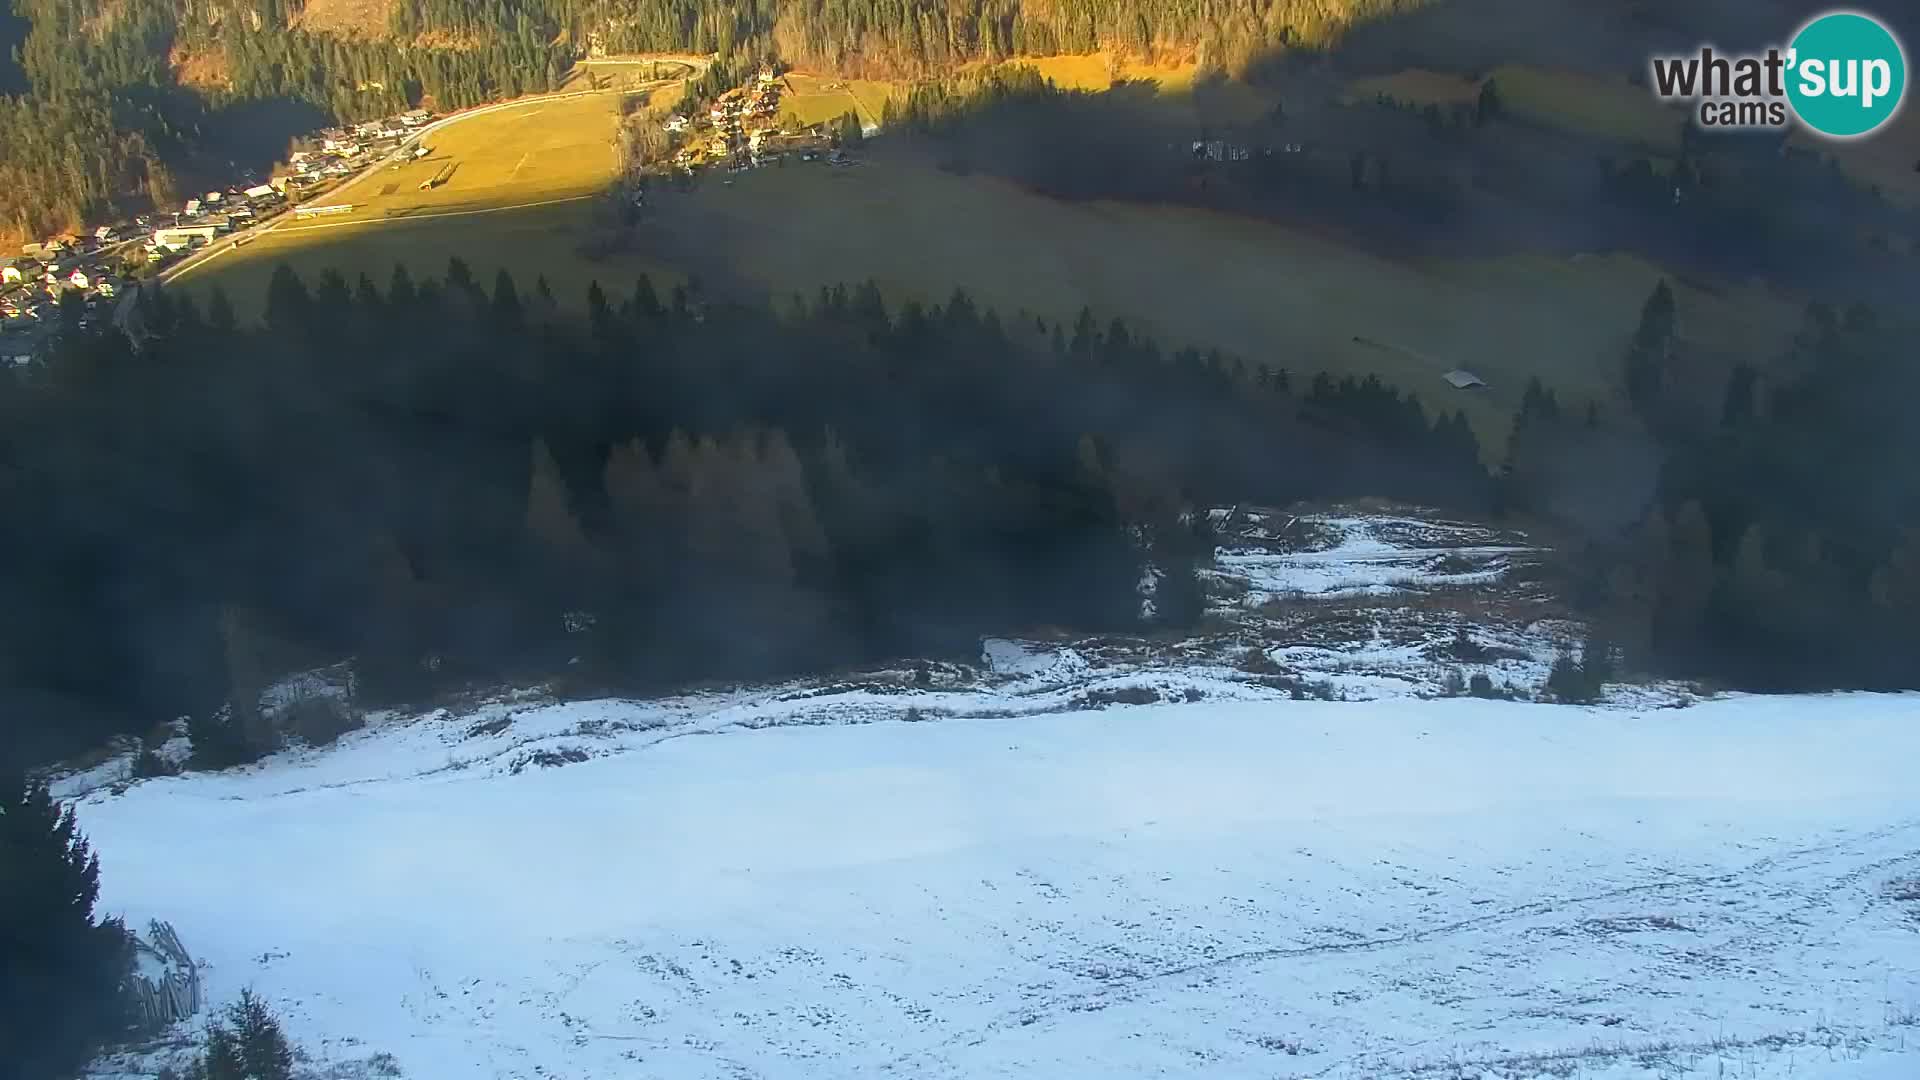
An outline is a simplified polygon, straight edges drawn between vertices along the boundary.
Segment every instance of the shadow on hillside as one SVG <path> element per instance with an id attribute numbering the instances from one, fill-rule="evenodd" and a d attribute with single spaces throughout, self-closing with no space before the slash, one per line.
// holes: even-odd
<path id="1" fill-rule="evenodd" d="M 331 121 L 326 113 L 309 103 L 282 98 L 232 103 L 213 111 L 202 126 L 204 136 L 189 167 L 195 175 L 201 174 L 221 182 L 230 182 L 236 171 L 264 176 L 276 162 L 286 159 L 293 140 L 326 126 Z"/>

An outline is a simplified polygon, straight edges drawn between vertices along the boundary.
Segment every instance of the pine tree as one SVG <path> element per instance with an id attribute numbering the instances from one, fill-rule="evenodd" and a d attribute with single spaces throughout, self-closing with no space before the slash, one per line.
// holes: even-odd
<path id="1" fill-rule="evenodd" d="M 249 989 L 243 989 L 239 999 L 208 1025 L 202 1052 L 190 1071 L 191 1080 L 291 1080 L 293 1073 L 293 1049 L 279 1022 L 265 1003 Z"/>
<path id="2" fill-rule="evenodd" d="M 411 276 L 403 264 L 396 263 L 390 279 L 387 295 L 388 302 L 394 310 L 404 312 L 412 307 L 416 299 L 416 289 Z"/>
<path id="3" fill-rule="evenodd" d="M 265 1004 L 248 990 L 243 991 L 230 1016 L 238 1038 L 241 1060 L 249 1080 L 291 1080 L 293 1057 L 291 1047 L 279 1023 Z"/>
<path id="4" fill-rule="evenodd" d="M 95 919 L 100 870 L 98 860 L 77 827 L 72 809 L 56 805 L 44 784 L 33 784 L 16 774 L 0 777 L 0 1017 L 0 1060 L 10 1076 L 51 1077 L 72 1075 L 109 1040 L 121 1036 L 132 1019 L 126 985 L 132 971 L 132 943 L 119 921 Z"/>
<path id="5" fill-rule="evenodd" d="M 226 335 L 232 333 L 236 325 L 236 316 L 230 301 L 225 292 L 220 286 L 215 285 L 208 296 L 206 320 L 209 327 L 218 334 Z"/>
<path id="6" fill-rule="evenodd" d="M 1658 577 L 1652 632 L 1654 646 L 1666 652 L 1683 654 L 1696 646 L 1701 624 L 1716 582 L 1711 526 L 1699 502 L 1687 501 L 1675 514 L 1669 534 L 1668 550 Z"/>
<path id="7" fill-rule="evenodd" d="M 535 437 L 530 446 L 531 468 L 525 515 L 527 532 L 550 554 L 564 560 L 584 558 L 593 550 L 572 507 L 568 486 L 544 438 Z"/>
<path id="8" fill-rule="evenodd" d="M 1475 106 L 1474 121 L 1476 127 L 1483 127 L 1493 120 L 1499 118 L 1504 112 L 1503 102 L 1496 79 L 1489 77 L 1481 87 Z"/>
<path id="9" fill-rule="evenodd" d="M 505 332 L 516 332 L 524 326 L 524 312 L 513 280 L 504 268 L 497 272 L 490 307 L 495 322 Z"/>
<path id="10" fill-rule="evenodd" d="M 1645 303 L 1626 358 L 1625 382 L 1629 398 L 1643 416 L 1650 415 L 1656 406 L 1668 376 L 1667 368 L 1671 358 L 1676 337 L 1676 310 L 1674 294 L 1664 277 L 1657 284 Z"/>
<path id="11" fill-rule="evenodd" d="M 312 300 L 304 284 L 285 263 L 276 266 L 269 280 L 265 303 L 265 324 L 276 333 L 304 339 L 312 324 Z"/>
<path id="12" fill-rule="evenodd" d="M 1604 630 L 1593 628 L 1589 632 L 1582 649 L 1581 658 L 1582 675 L 1597 697 L 1605 684 L 1616 679 L 1618 669 L 1618 649 Z"/>

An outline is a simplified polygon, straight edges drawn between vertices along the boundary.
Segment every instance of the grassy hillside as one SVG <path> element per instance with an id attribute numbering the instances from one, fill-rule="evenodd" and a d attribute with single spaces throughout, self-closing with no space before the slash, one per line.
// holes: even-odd
<path id="1" fill-rule="evenodd" d="M 1387 259 L 1282 227 L 1198 210 L 1048 200 L 987 177 L 953 175 L 919 164 L 885 157 L 865 168 L 766 170 L 664 201 L 656 228 L 663 252 L 724 252 L 737 271 L 777 295 L 872 275 L 894 296 L 940 300 L 958 284 L 1003 312 L 1034 311 L 1052 322 L 1089 307 L 1103 320 L 1119 316 L 1167 344 L 1198 342 L 1298 372 L 1376 372 L 1433 400 L 1467 406 L 1487 435 L 1499 434 L 1528 377 L 1537 373 L 1577 401 L 1617 394 L 1621 355 L 1659 269 L 1629 257 L 1536 257 L 1408 262 Z M 1706 292 L 1681 284 L 1689 334 L 1705 343 L 1772 354 L 1799 320 L 1798 308 L 1756 288 Z M 1493 385 L 1487 394 L 1457 395 L 1438 378 L 1453 367 L 1470 367 Z"/>
<path id="2" fill-rule="evenodd" d="M 872 276 L 892 298 L 940 301 L 960 285 L 1009 317 L 1023 311 L 1056 323 L 1090 307 L 1103 322 L 1118 315 L 1166 345 L 1209 344 L 1295 372 L 1378 373 L 1437 402 L 1468 407 L 1484 438 L 1498 438 L 1527 378 L 1538 373 L 1574 400 L 1614 398 L 1625 343 L 1659 270 L 1631 257 L 1533 257 L 1415 262 L 1383 258 L 1283 227 L 1194 210 L 1051 200 L 983 176 L 956 176 L 880 148 L 869 166 L 845 169 L 798 165 L 706 181 L 693 193 L 658 195 L 636 250 L 591 261 L 579 253 L 597 229 L 588 196 L 611 176 L 612 94 L 503 110 L 451 126 L 426 160 L 377 174 L 336 197 L 357 206 L 351 217 L 289 224 L 191 274 L 182 283 L 197 292 L 219 282 L 244 313 L 257 311 L 270 265 L 284 259 L 308 275 L 328 266 L 385 280 L 395 261 L 436 269 L 457 254 L 486 279 L 505 267 L 525 286 L 544 274 L 564 306 L 577 306 L 590 280 L 622 293 L 641 271 L 669 281 L 683 272 L 763 290 L 774 297 Z M 1707 344 L 1772 354 L 1797 322 L 1798 310 L 1755 288 L 1709 292 L 1681 285 L 1689 335 Z M 1453 367 L 1472 368 L 1493 385 L 1485 394 L 1456 394 L 1438 376 Z M 446 185 L 422 193 L 417 182 L 448 163 L 458 165 Z"/>
<path id="3" fill-rule="evenodd" d="M 226 290 L 243 313 L 257 312 L 271 265 L 284 260 L 309 277 L 331 267 L 353 276 L 364 271 L 384 282 L 396 261 L 437 272 L 455 254 L 488 278 L 505 267 L 528 287 L 539 274 L 547 276 L 563 304 L 580 304 L 589 281 L 626 282 L 639 268 L 611 269 L 584 259 L 577 253 L 594 229 L 588 206 L 613 178 L 616 162 L 612 142 L 621 95 L 605 94 L 514 105 L 456 123 L 426 138 L 429 156 L 380 170 L 333 193 L 325 201 L 354 205 L 351 213 L 284 223 L 181 277 L 178 284 L 201 295 L 215 282 Z M 422 191 L 420 183 L 447 172 L 442 184 Z"/>

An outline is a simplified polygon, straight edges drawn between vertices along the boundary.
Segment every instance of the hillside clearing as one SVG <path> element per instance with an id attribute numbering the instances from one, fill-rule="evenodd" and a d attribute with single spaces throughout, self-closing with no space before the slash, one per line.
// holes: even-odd
<path id="1" fill-rule="evenodd" d="M 1190 90 L 1199 67 L 1191 62 L 1153 63 L 1130 57 L 1117 58 L 1106 51 L 1083 55 L 1066 55 L 1015 59 L 1010 63 L 1033 67 L 1058 86 L 1066 89 L 1105 90 L 1117 79 L 1154 81 L 1163 93 L 1176 94 Z"/>
<path id="2" fill-rule="evenodd" d="M 293 25 L 310 32 L 368 39 L 385 38 L 388 34 L 395 0 L 307 0 L 292 17 Z"/>
<path id="3" fill-rule="evenodd" d="M 804 126 L 832 121 L 853 111 L 864 125 L 879 125 L 889 97 L 903 97 L 905 90 L 900 84 L 876 80 L 840 79 L 835 77 L 794 72 L 783 75 L 784 85 L 779 114 Z"/>

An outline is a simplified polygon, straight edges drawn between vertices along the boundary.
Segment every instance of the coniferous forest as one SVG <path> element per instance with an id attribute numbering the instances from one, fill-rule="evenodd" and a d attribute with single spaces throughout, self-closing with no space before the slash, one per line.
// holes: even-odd
<path id="1" fill-rule="evenodd" d="M 887 308 L 871 284 L 793 300 L 782 314 L 703 301 L 698 291 L 590 293 L 586 323 L 561 315 L 544 282 L 476 281 L 457 259 L 437 278 L 396 267 L 386 282 L 275 273 L 263 326 L 242 328 L 218 293 L 203 309 L 162 291 L 142 293 L 153 336 L 138 353 L 119 331 L 73 329 L 44 369 L 0 384 L 0 476 L 11 509 L 0 532 L 9 755 L 37 761 L 246 697 L 257 674 L 353 656 L 368 699 L 406 703 L 461 686 L 563 675 L 581 692 L 648 692 L 698 681 L 766 678 L 904 655 L 971 656 L 981 635 L 1049 625 L 1087 633 L 1191 626 L 1201 613 L 1189 579 L 1213 548 L 1192 510 L 1241 501 L 1382 496 L 1462 511 L 1554 518 L 1591 546 L 1573 551 L 1584 607 L 1607 618 L 1640 664 L 1770 689 L 1911 685 L 1920 624 L 1920 479 L 1900 465 L 1920 450 L 1897 410 L 1919 388 L 1901 350 L 1912 334 L 1859 307 L 1840 314 L 1815 305 L 1791 361 L 1736 373 L 1711 409 L 1686 391 L 1670 290 L 1656 289 L 1624 366 L 1640 390 L 1632 416 L 1606 416 L 1531 387 L 1507 446 L 1484 455 L 1459 413 L 1438 414 L 1373 378 L 1336 380 L 1186 349 L 1168 355 L 1121 324 L 1008 322 L 957 292 L 944 306 Z M 1177 584 L 1144 624 L 1135 584 L 1151 563 Z M 1642 460 L 1649 484 L 1624 479 L 1625 501 L 1577 527 Z"/>
<path id="2" fill-rule="evenodd" d="M 143 292 L 157 336 L 137 355 L 121 333 L 73 331 L 41 375 L 0 389 L 8 513 L 0 544 L 9 604 L 0 633 L 13 743 L 37 758 L 218 706 L 238 679 L 232 650 L 266 648 L 283 663 L 355 655 L 364 693 L 399 702 L 470 682 L 562 672 L 589 688 L 638 691 L 700 680 L 768 677 L 887 656 L 973 654 L 980 635 L 1016 627 L 1140 630 L 1139 580 L 1148 561 L 1176 578 L 1212 552 L 1186 512 L 1211 501 L 1375 494 L 1482 509 L 1493 490 L 1463 417 L 1437 416 L 1374 380 L 1294 386 L 1286 373 L 1188 350 L 1168 356 L 1121 325 L 1009 326 L 959 293 L 941 307 L 886 310 L 872 286 L 827 291 L 780 317 L 640 285 L 624 296 L 591 295 L 587 326 L 559 318 L 543 282 L 475 281 L 457 261 L 442 278 L 301 282 L 284 269 L 274 276 L 263 328 L 237 328 L 230 308 Z M 1164 603 L 1158 619 L 1184 626 L 1199 612 Z"/>

